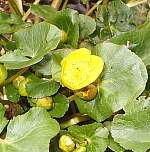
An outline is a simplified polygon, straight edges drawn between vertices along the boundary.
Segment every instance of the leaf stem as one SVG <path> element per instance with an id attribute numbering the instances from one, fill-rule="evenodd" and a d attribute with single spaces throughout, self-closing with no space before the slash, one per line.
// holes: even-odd
<path id="1" fill-rule="evenodd" d="M 65 9 L 67 5 L 68 1 L 69 0 L 65 0 L 65 2 L 63 4 L 62 9 Z"/>
<path id="2" fill-rule="evenodd" d="M 24 15 L 23 14 L 23 9 L 20 8 L 22 8 L 21 4 L 22 6 L 22 0 L 20 3 L 20 0 L 19 1 L 17 0 L 8 0 L 10 6 L 13 10 L 14 12 L 20 16 Z"/>
<path id="3" fill-rule="evenodd" d="M 31 12 L 31 8 L 29 8 L 22 18 L 23 21 L 25 21 L 30 14 Z M 33 4 L 35 5 L 39 3 L 41 1 L 39 0 L 35 0 Z"/>
<path id="4" fill-rule="evenodd" d="M 69 102 L 75 101 L 74 100 L 76 96 L 77 95 L 73 95 L 68 97 Z"/>
<path id="5" fill-rule="evenodd" d="M 93 12 L 102 2 L 102 0 L 100 0 L 96 3 L 95 3 L 93 7 L 89 10 L 88 9 L 88 13 L 87 11 L 85 15 L 90 16 Z"/>
<path id="6" fill-rule="evenodd" d="M 90 119 L 87 115 L 83 115 L 79 114 L 81 115 L 77 114 L 75 114 L 77 115 L 68 120 L 60 124 L 61 129 L 64 129 L 76 124 L 81 123 L 79 122 L 84 122 L 88 120 L 90 120 Z"/>
<path id="7" fill-rule="evenodd" d="M 135 1 L 131 1 L 127 2 L 126 6 L 127 5 L 129 7 L 133 7 L 137 5 L 144 4 L 142 3 L 147 3 L 147 0 L 139 0 Z"/>
<path id="8" fill-rule="evenodd" d="M 2 84 L 1 83 L 0 87 L 6 86 L 5 85 L 10 83 L 16 78 L 21 75 L 29 69 L 29 67 L 28 67 L 21 69 L 14 75 L 9 78 Z"/>
<path id="9" fill-rule="evenodd" d="M 51 6 L 57 10 L 59 10 L 59 8 L 62 2 L 62 0 L 53 0 L 51 4 Z"/>
<path id="10" fill-rule="evenodd" d="M 0 99 L 0 103 L 4 105 L 9 105 L 13 103 L 8 100 L 4 100 Z"/>

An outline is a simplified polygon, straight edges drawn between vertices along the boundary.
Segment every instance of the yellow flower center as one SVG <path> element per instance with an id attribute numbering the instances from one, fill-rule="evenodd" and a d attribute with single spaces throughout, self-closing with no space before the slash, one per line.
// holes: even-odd
<path id="1" fill-rule="evenodd" d="M 104 63 L 103 61 L 100 57 L 95 55 L 91 55 L 91 53 L 88 49 L 84 48 L 81 48 L 72 52 L 62 60 L 61 64 L 62 68 L 61 75 L 62 84 L 72 90 L 77 90 L 82 88 L 88 85 L 96 80 L 100 74 L 102 72 Z"/>

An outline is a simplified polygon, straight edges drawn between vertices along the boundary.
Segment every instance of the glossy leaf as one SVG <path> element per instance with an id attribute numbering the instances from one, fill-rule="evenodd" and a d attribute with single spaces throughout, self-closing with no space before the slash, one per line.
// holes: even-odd
<path id="1" fill-rule="evenodd" d="M 27 92 L 29 97 L 38 98 L 42 98 L 42 97 L 54 95 L 58 90 L 60 86 L 60 84 L 55 81 L 51 80 L 37 80 L 39 81 L 34 81 L 28 82 L 26 86 Z"/>
<path id="2" fill-rule="evenodd" d="M 150 51 L 149 47 L 150 41 L 149 42 L 150 37 L 148 33 L 150 32 L 150 14 L 148 14 L 147 21 L 145 23 L 134 30 L 124 33 L 114 37 L 112 37 L 110 41 L 117 44 L 122 44 L 126 45 L 142 59 L 145 64 L 146 65 L 150 65 Z"/>
<path id="3" fill-rule="evenodd" d="M 150 114 L 149 116 L 150 110 L 150 100 L 148 99 L 144 99 L 144 97 L 142 97 L 138 100 L 135 100 L 131 102 L 128 103 L 125 109 L 125 115 L 119 115 L 115 117 L 113 122 L 111 130 L 112 136 L 116 142 L 117 142 L 126 149 L 128 149 L 132 150 L 136 152 L 143 152 L 150 148 L 150 131 L 149 133 L 150 126 Z"/>
<path id="4" fill-rule="evenodd" d="M 73 126 L 69 128 L 68 127 L 68 132 L 74 139 L 78 141 L 78 143 L 83 144 L 87 141 L 88 142 L 86 146 L 87 152 L 104 152 L 107 147 L 108 143 L 108 136 L 109 132 L 108 132 L 107 128 L 103 127 L 102 124 L 98 123 L 94 123 L 92 124 L 80 126 Z"/>
<path id="5" fill-rule="evenodd" d="M 15 32 L 19 29 L 28 27 L 31 25 L 28 23 L 24 23 L 21 18 L 21 17 L 15 14 L 9 14 L 2 12 L 0 12 L 0 34 L 6 33 L 10 33 Z"/>
<path id="6" fill-rule="evenodd" d="M 115 152 L 124 152 L 126 150 L 122 147 L 116 142 L 114 140 L 110 135 L 109 138 L 109 143 L 108 147 Z"/>
<path id="7" fill-rule="evenodd" d="M 32 5 L 31 9 L 33 13 L 40 16 L 45 18 L 46 21 L 57 26 L 57 27 L 66 32 L 68 36 L 67 39 L 67 43 L 70 44 L 71 44 L 71 46 L 76 48 L 78 46 L 79 32 L 79 26 L 78 13 L 76 11 L 69 9 L 67 9 L 59 11 L 56 12 L 52 10 L 50 6 L 48 7 L 49 6 L 36 5 Z"/>
<path id="8" fill-rule="evenodd" d="M 83 38 L 85 38 L 91 34 L 96 30 L 96 23 L 94 19 L 90 17 L 85 15 L 79 14 L 79 20 L 80 32 L 80 36 L 81 40 Z"/>
<path id="9" fill-rule="evenodd" d="M 8 100 L 10 100 L 12 102 L 18 102 L 20 97 L 18 90 L 11 84 L 7 85 L 5 89 Z"/>
<path id="10" fill-rule="evenodd" d="M 49 112 L 52 117 L 59 118 L 64 116 L 64 115 L 67 111 L 69 107 L 69 100 L 65 96 L 61 94 L 56 94 L 58 95 L 53 96 L 53 100 L 54 104 L 53 102 L 54 105 L 52 109 L 52 110 L 49 111 Z"/>
<path id="11" fill-rule="evenodd" d="M 97 97 L 93 100 L 88 102 L 80 99 L 76 97 L 76 102 L 80 112 L 83 113 L 87 114 L 94 119 L 98 121 L 102 121 L 109 117 L 115 112 L 121 109 L 126 105 L 127 101 L 131 101 L 140 95 L 144 89 L 147 81 L 147 73 L 146 68 L 144 64 L 138 56 L 137 56 L 129 50 L 126 48 L 128 47 L 116 45 L 112 43 L 105 43 L 97 44 L 96 48 L 95 53 L 93 49 L 93 53 L 99 56 L 101 56 L 104 61 L 105 64 L 105 68 L 101 77 L 99 81 L 99 89 Z"/>
<path id="12" fill-rule="evenodd" d="M 45 55 L 50 51 L 56 48 L 61 38 L 61 32 L 58 28 L 53 25 L 44 22 L 33 25 L 32 27 L 22 30 L 19 31 L 14 34 L 14 37 L 17 43 L 17 47 L 18 49 L 13 52 L 9 52 L 0 57 L 0 62 L 4 63 L 7 68 L 12 69 L 17 69 L 32 65 L 42 60 L 44 55 Z"/>
<path id="13" fill-rule="evenodd" d="M 4 116 L 5 112 L 6 109 L 5 109 L 1 103 L 0 104 L 0 134 L 6 125 L 7 125 L 8 121 Z"/>
<path id="14" fill-rule="evenodd" d="M 0 151 L 3 152 L 30 152 L 28 151 L 37 152 L 48 152 L 49 147 L 49 143 L 50 139 L 57 135 L 57 134 L 59 131 L 59 126 L 56 120 L 49 118 L 49 114 L 44 109 L 40 108 L 32 108 L 31 110 L 23 115 L 15 117 L 13 120 L 11 120 L 8 126 L 7 131 L 6 137 L 3 141 L 3 139 L 0 139 Z"/>

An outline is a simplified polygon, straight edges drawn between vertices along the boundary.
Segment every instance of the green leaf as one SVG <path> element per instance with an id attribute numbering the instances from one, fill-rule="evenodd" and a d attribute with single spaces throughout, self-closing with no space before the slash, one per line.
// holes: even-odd
<path id="1" fill-rule="evenodd" d="M 54 53 L 51 58 L 51 71 L 52 77 L 55 81 L 60 82 L 60 81 L 61 77 L 60 79 L 61 75 L 61 62 L 64 56 L 64 53 L 62 52 L 58 52 L 60 53 Z"/>
<path id="2" fill-rule="evenodd" d="M 115 117 L 113 122 L 111 130 L 112 136 L 116 142 L 117 142 L 123 147 L 126 149 L 128 149 L 132 150 L 136 152 L 144 152 L 148 149 L 150 148 L 150 131 L 149 133 L 150 127 L 150 114 L 149 116 L 150 110 L 150 99 L 146 99 L 143 97 L 142 97 L 138 100 L 134 100 L 131 102 L 129 102 L 125 109 L 125 115 L 119 115 Z"/>
<path id="3" fill-rule="evenodd" d="M 58 94 L 53 97 L 54 106 L 50 112 L 49 110 L 49 112 L 52 117 L 59 118 L 63 116 L 64 116 L 64 115 L 68 109 L 69 107 L 69 101 L 66 96 L 65 96 L 61 94 Z"/>
<path id="4" fill-rule="evenodd" d="M 88 16 L 81 14 L 79 14 L 79 20 L 80 32 L 80 36 L 81 40 L 83 38 L 85 38 L 91 34 L 96 30 L 96 23 L 94 19 Z"/>
<path id="5" fill-rule="evenodd" d="M 109 21 L 114 27 L 115 28 L 120 31 L 123 32 L 125 32 L 131 30 L 135 28 L 134 21 L 134 19 L 133 10 L 130 8 L 124 3 L 120 0 L 115 0 L 110 3 L 109 3 L 108 7 L 109 15 Z"/>
<path id="6" fill-rule="evenodd" d="M 89 0 L 81 0 L 83 4 L 88 4 Z"/>
<path id="7" fill-rule="evenodd" d="M 61 62 L 64 57 L 72 51 L 72 49 L 67 49 L 68 48 L 64 49 L 58 49 L 46 55 L 41 62 L 38 63 L 33 66 L 33 70 L 44 75 L 52 75 L 52 79 L 58 82 L 60 82 L 61 68 Z"/>
<path id="8" fill-rule="evenodd" d="M 150 14 L 148 14 L 148 17 L 146 23 L 142 25 L 137 28 L 136 29 L 129 32 L 124 33 L 117 36 L 113 37 L 110 41 L 117 44 L 121 44 L 128 45 L 129 48 L 134 52 L 142 59 L 145 64 L 146 65 L 150 65 L 150 51 L 149 47 L 150 43 L 150 35 L 148 34 L 150 31 Z"/>
<path id="9" fill-rule="evenodd" d="M 106 40 L 111 38 L 112 36 L 117 34 L 121 32 L 125 32 L 131 30 L 135 28 L 134 21 L 135 18 L 133 14 L 134 14 L 132 9 L 130 8 L 124 3 L 120 0 L 112 0 L 107 3 L 107 5 L 99 5 L 96 15 L 97 20 L 97 29 L 96 33 L 97 33 L 101 41 L 102 40 Z"/>
<path id="10" fill-rule="evenodd" d="M 1 103 L 0 104 L 0 134 L 6 125 L 7 125 L 8 121 L 4 116 L 5 112 L 6 109 L 5 109 Z"/>
<path id="11" fill-rule="evenodd" d="M 32 65 L 42 60 L 44 56 L 45 55 L 50 51 L 55 49 L 60 41 L 61 39 L 61 32 L 56 26 L 43 22 L 42 23 L 36 24 L 29 28 L 22 30 L 19 31 L 14 34 L 14 37 L 17 43 L 17 47 L 18 49 L 13 52 L 9 52 L 0 57 L 0 62 L 4 63 L 7 68 L 12 69 L 17 69 Z"/>
<path id="12" fill-rule="evenodd" d="M 128 7 L 134 7 L 134 6 L 146 3 L 146 1 L 144 0 L 122 0 L 125 1 Z"/>
<path id="13" fill-rule="evenodd" d="M 126 150 L 124 148 L 120 146 L 117 142 L 115 142 L 113 138 L 109 135 L 109 143 L 108 147 L 115 152 L 124 152 Z"/>
<path id="14" fill-rule="evenodd" d="M 27 92 L 29 97 L 36 98 L 41 98 L 47 96 L 51 96 L 55 94 L 58 90 L 60 86 L 60 84 L 55 81 L 51 80 L 42 80 L 34 81 L 35 80 L 28 82 L 26 85 Z"/>
<path id="15" fill-rule="evenodd" d="M 15 117 L 13 120 L 11 120 L 7 128 L 7 132 L 6 137 L 3 141 L 3 139 L 0 139 L 0 151 L 3 152 L 30 152 L 28 151 L 37 152 L 48 152 L 49 147 L 49 143 L 50 139 L 57 135 L 57 134 L 59 131 L 59 124 L 53 119 L 49 118 L 49 115 L 47 111 L 42 108 L 32 108 L 31 110 L 23 115 Z"/>
<path id="16" fill-rule="evenodd" d="M 26 28 L 30 26 L 30 24 L 28 23 L 23 23 L 25 24 L 16 25 L 2 24 L 0 24 L 0 34 L 11 33 L 18 31 L 18 30 Z"/>
<path id="17" fill-rule="evenodd" d="M 95 52 L 93 51 L 95 55 L 101 56 L 104 61 L 105 65 L 105 69 L 103 71 L 103 75 L 101 75 L 101 79 L 99 84 L 98 93 L 97 97 L 93 100 L 88 102 L 80 99 L 76 97 L 76 102 L 80 112 L 83 113 L 88 114 L 89 116 L 97 121 L 102 121 L 109 117 L 115 112 L 121 109 L 125 106 L 128 101 L 131 101 L 140 95 L 143 91 L 145 87 L 147 80 L 147 73 L 146 68 L 144 64 L 138 56 L 137 56 L 129 50 L 124 46 L 120 46 L 112 43 L 108 43 L 107 42 L 99 44 L 95 47 Z"/>
<path id="18" fill-rule="evenodd" d="M 108 143 L 108 136 L 109 132 L 108 132 L 107 128 L 103 127 L 102 124 L 98 123 L 94 123 L 92 124 L 80 126 L 78 126 L 76 125 L 69 128 L 68 129 L 68 133 L 76 140 L 81 144 L 84 144 L 86 140 L 89 143 L 86 145 L 87 151 L 88 152 L 104 152 L 106 150 Z"/>
<path id="19" fill-rule="evenodd" d="M 21 18 L 21 17 L 15 14 L 9 14 L 2 12 L 0 12 L 0 34 L 7 33 L 11 33 L 19 30 L 19 29 L 28 27 L 31 25 L 28 23 L 24 23 Z"/>
<path id="20" fill-rule="evenodd" d="M 18 90 L 11 84 L 7 85 L 6 85 L 5 89 L 8 100 L 12 101 L 10 102 L 15 102 L 15 103 L 19 101 L 20 96 Z"/>
<path id="21" fill-rule="evenodd" d="M 67 42 L 69 45 L 70 43 L 72 47 L 76 48 L 78 46 L 79 32 L 79 21 L 78 17 L 79 17 L 77 12 L 73 10 L 69 9 L 67 9 L 59 11 L 56 12 L 52 10 L 50 6 L 48 7 L 49 6 L 36 5 L 32 5 L 31 9 L 32 13 L 33 13 L 40 16 L 44 17 L 46 21 L 57 26 L 57 27 L 66 32 L 68 36 L 67 38 Z"/>
<path id="22" fill-rule="evenodd" d="M 45 75 L 51 75 L 51 55 L 47 54 L 48 55 L 45 55 L 43 59 L 41 59 L 43 60 L 38 63 L 32 66 L 32 68 L 35 72 Z"/>
<path id="23" fill-rule="evenodd" d="M 15 14 L 11 14 L 13 13 L 9 14 L 2 12 L 0 12 L 0 24 L 21 24 L 23 22 L 20 16 L 19 16 Z"/>

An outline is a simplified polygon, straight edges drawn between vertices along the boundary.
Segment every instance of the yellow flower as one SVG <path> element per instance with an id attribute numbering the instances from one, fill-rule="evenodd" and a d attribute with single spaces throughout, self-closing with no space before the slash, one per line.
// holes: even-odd
<path id="1" fill-rule="evenodd" d="M 63 85 L 68 88 L 72 90 L 77 90 L 82 88 L 90 84 L 96 80 L 102 71 L 103 69 L 104 63 L 102 59 L 98 56 L 95 55 L 91 55 L 91 51 L 85 48 L 81 48 L 72 52 L 63 59 L 61 63 L 62 70 L 61 71 L 61 80 Z"/>

